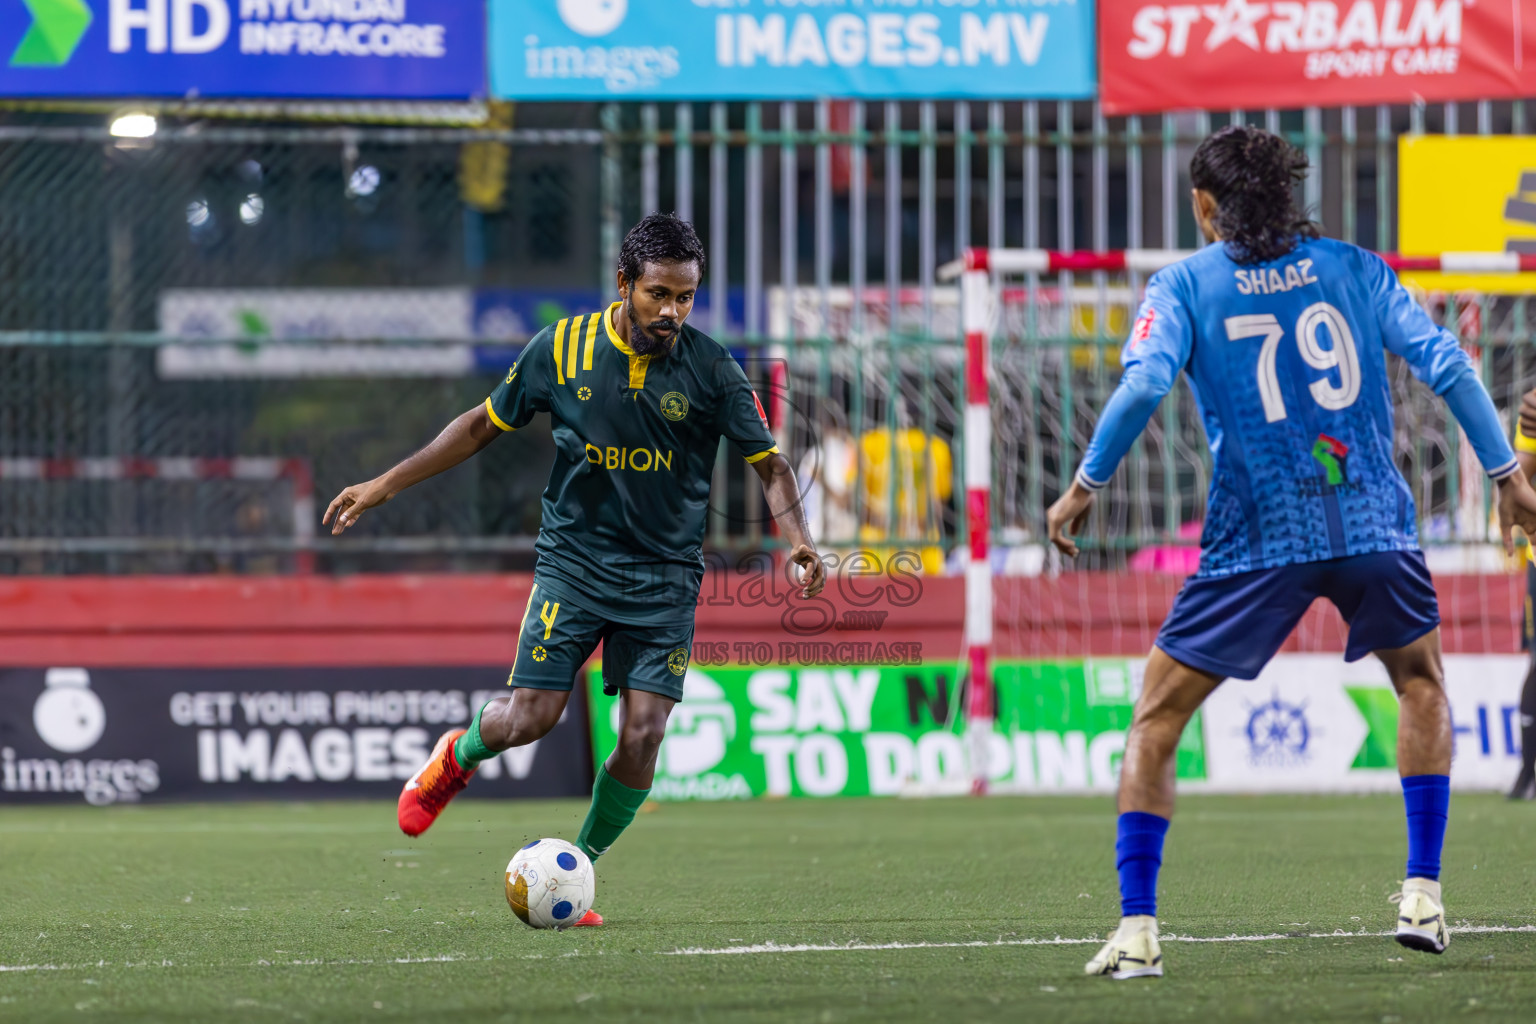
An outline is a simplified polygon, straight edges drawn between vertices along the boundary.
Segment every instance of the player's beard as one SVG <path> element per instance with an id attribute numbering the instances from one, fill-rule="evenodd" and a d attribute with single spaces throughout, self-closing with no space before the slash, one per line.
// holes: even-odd
<path id="1" fill-rule="evenodd" d="M 627 309 L 630 322 L 630 347 L 639 355 L 667 357 L 669 355 L 680 331 L 680 324 L 676 321 L 666 318 L 657 319 L 647 326 L 652 329 L 670 329 L 670 334 L 663 338 L 654 337 L 641 327 L 636 313 L 632 305 Z"/>

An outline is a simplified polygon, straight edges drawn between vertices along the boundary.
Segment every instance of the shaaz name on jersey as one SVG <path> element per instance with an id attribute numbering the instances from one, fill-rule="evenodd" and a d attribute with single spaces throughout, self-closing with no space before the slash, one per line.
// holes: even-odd
<path id="1" fill-rule="evenodd" d="M 1245 295 L 1279 294 L 1310 284 L 1318 284 L 1318 279 L 1311 271 L 1312 259 L 1302 259 L 1296 263 L 1285 266 L 1283 272 L 1277 267 L 1250 270 L 1240 269 L 1233 272 L 1239 293 Z"/>

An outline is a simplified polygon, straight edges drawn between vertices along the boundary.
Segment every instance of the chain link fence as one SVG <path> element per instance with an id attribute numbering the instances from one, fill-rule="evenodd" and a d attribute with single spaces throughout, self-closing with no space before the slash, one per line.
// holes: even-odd
<path id="1" fill-rule="evenodd" d="M 1317 164 L 1303 196 L 1332 233 L 1383 249 L 1394 244 L 1395 138 L 1404 131 L 1522 131 L 1523 103 L 1105 118 L 1087 103 L 822 103 L 496 106 L 482 128 L 287 125 L 168 116 L 152 141 L 113 140 L 96 114 L 0 114 L 0 571 L 16 573 L 354 571 L 529 568 L 551 438 L 540 423 L 400 499 L 336 542 L 317 527 L 325 502 L 344 485 L 374 476 L 488 394 L 526 337 L 550 321 L 606 303 L 621 231 L 647 211 L 670 208 L 696 221 L 712 258 L 694 320 L 746 361 L 800 477 L 813 522 L 826 545 L 917 549 L 936 572 L 963 538 L 957 302 L 933 271 L 969 244 L 1102 248 L 1193 244 L 1182 173 L 1195 142 L 1234 117 L 1284 130 Z M 1114 358 L 1140 280 L 1101 274 L 1011 282 L 994 362 L 996 543 L 1011 572 L 1040 570 L 1043 510 L 1067 480 L 1119 371 Z M 1122 566 L 1143 551 L 1188 545 L 1202 513 L 1208 458 L 1192 404 L 1182 387 L 1162 408 L 1103 503 L 1094 564 Z M 1481 540 L 1480 485 L 1441 409 L 1398 369 L 1400 453 L 1431 541 Z M 1472 345 L 1502 408 L 1511 408 L 1528 377 L 1532 317 L 1522 297 L 1425 298 Z M 769 542 L 754 479 L 731 459 L 720 460 L 709 545 L 726 550 Z"/>

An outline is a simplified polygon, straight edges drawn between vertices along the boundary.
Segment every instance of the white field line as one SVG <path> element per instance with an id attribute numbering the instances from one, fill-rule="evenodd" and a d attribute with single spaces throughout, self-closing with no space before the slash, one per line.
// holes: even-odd
<path id="1" fill-rule="evenodd" d="M 979 948 L 1076 945 L 1099 945 L 1105 938 L 1066 938 L 1058 936 L 1050 938 L 1001 939 L 993 941 L 884 943 L 862 944 L 804 944 L 782 945 L 774 943 L 718 948 L 686 948 L 661 953 L 670 956 L 688 956 L 896 950 L 942 948 Z M 1388 931 L 1375 932 L 1338 930 L 1330 933 L 1274 933 L 1258 935 L 1186 936 L 1169 933 L 1160 936 L 1161 942 L 1214 943 L 1234 943 L 1280 941 L 1297 939 L 1382 938 L 1392 937 L 1395 933 Z M 1469 926 L 1451 928 L 1453 934 L 1480 934 L 1536 933 L 1536 925 L 1510 926 Z"/>
<path id="2" fill-rule="evenodd" d="M 419 964 L 555 959 L 606 955 L 601 951 L 590 953 L 575 949 L 563 953 L 476 957 L 445 954 L 430 956 L 371 959 L 341 959 L 259 960 L 247 962 L 189 963 L 166 960 L 113 963 L 105 960 L 93 963 L 0 965 L 0 974 L 121 968 L 135 969 L 154 968 L 170 969 L 259 968 L 410 965 Z M 715 948 L 686 948 L 654 953 L 663 956 L 692 956 L 801 953 L 806 952 L 852 952 L 923 949 L 1098 945 L 1106 940 L 1097 937 L 1071 938 L 1058 936 L 1047 938 L 1000 939 L 991 941 L 818 944 L 781 944 L 773 943 Z M 1236 943 L 1318 939 L 1389 938 L 1395 933 L 1387 931 L 1337 931 L 1333 932 L 1212 936 L 1160 935 L 1162 942 L 1207 943 Z M 1536 925 L 1506 926 L 1463 925 L 1452 929 L 1453 935 L 1482 934 L 1536 934 Z"/>

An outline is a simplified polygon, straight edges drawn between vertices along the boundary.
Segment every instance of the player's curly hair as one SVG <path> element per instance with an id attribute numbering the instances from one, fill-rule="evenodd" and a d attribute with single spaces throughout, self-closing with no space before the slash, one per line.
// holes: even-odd
<path id="1" fill-rule="evenodd" d="M 618 268 L 631 284 L 639 279 L 647 263 L 696 263 L 702 278 L 706 263 L 705 250 L 692 224 L 670 213 L 654 213 L 647 216 L 631 228 L 623 240 L 618 257 Z"/>
<path id="2" fill-rule="evenodd" d="M 1250 125 L 1230 125 L 1206 137 L 1197 148 L 1189 165 L 1193 187 L 1209 192 L 1216 200 L 1215 226 L 1227 245 L 1228 254 L 1238 263 L 1260 263 L 1283 257 L 1295 247 L 1299 238 L 1317 238 L 1318 226 L 1303 215 L 1297 204 L 1294 186 L 1305 178 L 1308 168 L 1307 155 L 1277 135 Z"/>

